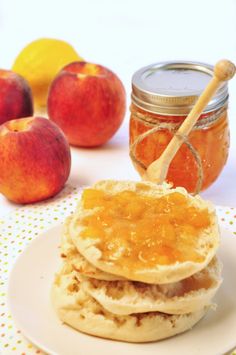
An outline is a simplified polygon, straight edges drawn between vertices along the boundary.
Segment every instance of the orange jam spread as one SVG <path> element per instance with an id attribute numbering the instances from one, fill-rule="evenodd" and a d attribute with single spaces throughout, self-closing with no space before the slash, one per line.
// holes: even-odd
<path id="1" fill-rule="evenodd" d="M 143 196 L 131 191 L 125 191 L 112 195 L 96 189 L 87 189 L 83 191 L 82 202 L 84 209 L 91 209 L 96 208 L 91 215 L 88 215 L 80 219 L 80 225 L 85 227 L 82 231 L 81 238 L 91 238 L 100 240 L 96 246 L 102 251 L 102 260 L 116 263 L 125 267 L 130 267 L 138 269 L 152 267 L 158 264 L 164 265 L 191 260 L 197 262 L 203 261 L 203 257 L 197 252 L 198 239 L 202 230 L 210 225 L 210 212 L 206 209 L 200 209 L 190 205 L 189 199 L 178 192 L 173 192 L 158 198 Z"/>

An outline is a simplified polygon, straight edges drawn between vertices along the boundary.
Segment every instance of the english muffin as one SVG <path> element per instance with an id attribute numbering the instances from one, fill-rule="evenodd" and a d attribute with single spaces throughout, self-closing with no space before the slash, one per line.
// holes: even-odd
<path id="1" fill-rule="evenodd" d="M 175 282 L 189 277 L 205 268 L 213 258 L 219 245 L 219 230 L 215 210 L 211 204 L 202 200 L 200 196 L 192 196 L 183 188 L 172 189 L 164 185 L 160 186 L 150 182 L 115 181 L 109 180 L 99 182 L 89 189 L 85 189 L 82 195 L 81 200 L 69 224 L 69 233 L 73 243 L 77 249 L 89 263 L 106 273 L 117 275 L 135 281 L 154 284 L 162 284 Z"/>
<path id="2" fill-rule="evenodd" d="M 191 276 L 178 282 L 158 285 L 152 285 L 139 282 L 129 281 L 115 281 L 111 282 L 81 277 L 79 274 L 78 277 L 81 281 L 81 285 L 85 291 L 100 303 L 102 307 L 112 313 L 119 315 L 126 315 L 136 313 L 140 313 L 156 311 L 171 314 L 183 314 L 197 311 L 211 304 L 212 300 L 222 281 L 221 276 L 221 266 L 215 256 L 206 268 Z"/>
<path id="3" fill-rule="evenodd" d="M 146 342 L 155 341 L 178 334 L 190 329 L 204 316 L 207 311 L 207 306 L 200 310 L 182 315 L 168 315 L 164 313 L 154 312 L 128 315 L 124 316 L 117 316 L 104 309 L 97 301 L 84 291 L 76 277 L 75 271 L 69 265 L 64 265 L 61 271 L 56 277 L 52 289 L 51 295 L 53 304 L 58 315 L 61 321 L 82 332 L 93 335 L 105 338 L 119 340 L 129 342 Z"/>

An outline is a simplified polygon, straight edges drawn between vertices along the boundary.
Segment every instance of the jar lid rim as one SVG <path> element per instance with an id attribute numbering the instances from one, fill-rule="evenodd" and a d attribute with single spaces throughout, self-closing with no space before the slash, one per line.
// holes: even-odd
<path id="1" fill-rule="evenodd" d="M 144 67 L 135 72 L 132 78 L 132 101 L 138 106 L 151 112 L 166 113 L 170 110 L 172 114 L 175 113 L 188 113 L 207 84 L 211 79 L 213 75 L 213 66 L 205 63 L 192 61 L 166 61 L 152 64 Z M 228 98 L 228 87 L 227 82 L 224 82 L 210 101 L 203 112 L 208 112 L 223 106 Z"/>

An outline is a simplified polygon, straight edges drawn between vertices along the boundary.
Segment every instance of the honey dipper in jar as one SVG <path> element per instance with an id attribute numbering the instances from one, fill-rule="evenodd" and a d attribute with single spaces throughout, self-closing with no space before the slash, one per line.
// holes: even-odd
<path id="1" fill-rule="evenodd" d="M 63 261 L 62 268 L 56 276 L 52 289 L 52 302 L 60 319 L 77 330 L 96 336 L 130 342 L 144 342 L 160 340 L 183 332 L 193 327 L 206 313 L 211 307 L 213 298 L 221 283 L 221 265 L 216 256 L 219 243 L 219 230 L 214 207 L 199 196 L 192 196 L 183 187 L 171 188 L 165 184 L 158 185 L 148 181 L 139 182 L 106 180 L 99 182 L 83 191 L 79 204 L 75 212 L 65 223 L 61 246 Z M 188 130 L 196 117 L 190 116 Z M 197 113 L 201 114 L 202 106 Z"/>
<path id="2" fill-rule="evenodd" d="M 158 159 L 166 148 L 176 131 L 184 121 L 196 102 L 205 87 L 214 76 L 214 67 L 205 63 L 181 61 L 177 62 L 167 62 L 154 64 L 138 70 L 132 77 L 132 99 L 130 125 L 130 155 L 135 167 L 141 175 L 145 174 L 147 167 L 153 162 Z M 183 186 L 190 192 L 198 192 L 205 189 L 215 181 L 221 172 L 227 160 L 229 144 L 229 133 L 227 108 L 228 104 L 228 94 L 227 81 L 231 76 L 223 76 L 234 72 L 224 71 L 227 64 L 229 69 L 234 71 L 234 64 L 222 61 L 217 64 L 217 76 L 213 83 L 219 82 L 219 75 L 224 74 L 220 78 L 221 85 L 205 106 L 189 135 L 185 139 L 182 145 L 172 160 L 168 170 L 167 180 L 177 186 Z"/>

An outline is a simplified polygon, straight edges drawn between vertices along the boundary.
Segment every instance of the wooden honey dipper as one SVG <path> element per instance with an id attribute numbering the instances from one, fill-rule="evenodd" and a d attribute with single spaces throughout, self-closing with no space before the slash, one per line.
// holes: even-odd
<path id="1" fill-rule="evenodd" d="M 173 137 L 160 157 L 149 165 L 146 171 L 143 176 L 142 175 L 143 180 L 147 180 L 152 181 L 161 185 L 165 180 L 168 172 L 169 166 L 172 160 L 182 144 L 191 131 L 201 114 L 204 109 L 214 94 L 223 82 L 230 80 L 234 76 L 236 69 L 235 65 L 231 62 L 227 60 L 221 60 L 217 62 L 214 68 L 214 74 L 211 80 L 208 84 L 205 89 L 199 97 L 192 109 Z"/>

